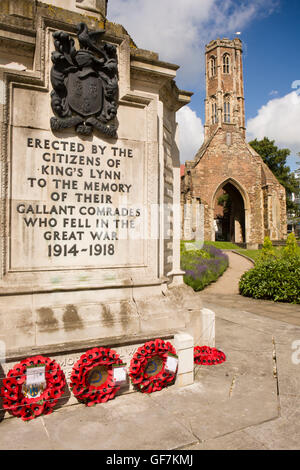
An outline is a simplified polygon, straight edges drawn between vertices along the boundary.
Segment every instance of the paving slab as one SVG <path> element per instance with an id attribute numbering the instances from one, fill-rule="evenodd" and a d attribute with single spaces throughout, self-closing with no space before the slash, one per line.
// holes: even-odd
<path id="1" fill-rule="evenodd" d="M 170 411 L 162 408 L 153 403 L 147 395 L 137 393 L 119 397 L 104 404 L 100 404 L 93 407 L 87 407 L 80 405 L 69 407 L 44 418 L 46 427 L 52 447 L 56 449 L 66 449 L 70 450 L 79 449 L 104 450 L 157 449 L 172 449 L 195 442 L 196 440 L 192 433 L 183 425 L 177 421 Z"/>
<path id="2" fill-rule="evenodd" d="M 248 352 L 270 351 L 272 348 L 272 333 L 266 332 L 262 330 L 260 331 L 251 327 L 246 324 L 242 325 L 232 321 L 231 320 L 218 317 L 216 321 L 217 325 L 216 338 L 216 345 L 220 345 L 220 349 L 228 350 L 236 350 Z"/>
<path id="3" fill-rule="evenodd" d="M 277 344 L 275 341 L 276 351 L 276 359 L 278 375 L 278 379 L 279 393 L 284 394 L 300 396 L 300 364 L 293 363 L 293 353 L 296 352 L 292 349 L 292 345 L 295 339 L 299 339 L 300 341 L 300 336 L 296 338 L 292 336 L 289 343 L 285 344 Z"/>
<path id="4" fill-rule="evenodd" d="M 244 431 L 237 431 L 214 439 L 210 439 L 204 442 L 192 445 L 187 447 L 186 450 L 198 451 L 203 450 L 263 450 L 267 450 L 267 447 L 252 437 Z"/>
<path id="5" fill-rule="evenodd" d="M 208 305 L 213 304 L 222 308 L 228 309 L 234 312 L 239 312 L 243 311 L 258 316 L 262 316 L 263 319 L 268 318 L 275 320 L 279 320 L 287 324 L 298 326 L 300 326 L 300 304 L 292 304 L 248 298 L 238 294 L 218 293 L 218 295 L 212 291 L 207 293 L 207 288 L 202 291 L 199 294 L 205 306 Z"/>
<path id="6" fill-rule="evenodd" d="M 277 420 L 250 427 L 245 430 L 246 433 L 253 438 L 269 449 L 274 450 L 299 450 L 300 446 L 300 424 L 299 420 L 291 419 L 280 417 Z"/>
<path id="7" fill-rule="evenodd" d="M 286 419 L 289 420 L 297 420 L 300 424 L 300 394 L 296 395 L 290 394 L 280 394 L 280 413 L 281 417 Z M 300 447 L 300 441 L 299 443 L 299 449 Z"/>
<path id="8" fill-rule="evenodd" d="M 279 305 L 273 302 L 271 307 L 268 301 L 257 301 L 261 304 L 258 309 L 256 301 L 253 299 L 244 298 L 238 295 L 234 296 L 230 296 L 230 302 L 226 303 L 224 300 L 228 296 L 220 295 L 212 300 L 211 295 L 208 300 L 206 296 L 201 296 L 204 307 L 212 309 L 215 313 L 216 317 L 236 323 L 258 332 L 268 333 L 272 337 L 275 335 L 278 343 L 286 343 L 291 341 L 291 337 L 300 338 L 300 327 L 294 324 L 293 319 L 289 324 L 289 319 L 285 317 L 285 321 L 281 321 L 282 313 L 282 304 Z M 272 314 L 273 318 L 264 316 L 264 312 L 266 308 L 271 308 L 273 312 Z M 292 305 L 294 312 L 298 312 L 300 306 L 296 305 Z"/>
<path id="9" fill-rule="evenodd" d="M 25 422 L 19 419 L 13 417 L 0 423 L 0 450 L 43 450 L 51 449 L 51 444 L 44 426 L 43 418 L 36 419 L 31 421 Z"/>

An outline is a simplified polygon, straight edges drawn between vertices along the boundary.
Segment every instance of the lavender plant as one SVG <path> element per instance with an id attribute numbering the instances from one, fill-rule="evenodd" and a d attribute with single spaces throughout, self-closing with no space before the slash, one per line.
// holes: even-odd
<path id="1" fill-rule="evenodd" d="M 217 248 L 211 245 L 204 245 L 203 250 L 188 251 L 184 249 L 184 244 L 181 244 L 181 268 L 186 271 L 184 278 L 185 283 L 192 287 L 196 291 L 200 291 L 209 284 L 217 280 L 219 276 L 221 276 L 228 266 L 228 256 Z"/>

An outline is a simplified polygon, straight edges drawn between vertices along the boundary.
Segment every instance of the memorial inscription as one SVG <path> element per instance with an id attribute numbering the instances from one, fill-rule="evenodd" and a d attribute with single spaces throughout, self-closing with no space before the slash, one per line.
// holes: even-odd
<path id="1" fill-rule="evenodd" d="M 14 141 L 23 146 L 23 153 L 14 150 L 12 165 L 12 182 L 13 200 L 11 213 L 12 239 L 12 268 L 22 269 L 77 266 L 98 267 L 102 265 L 117 266 L 129 263 L 141 263 L 141 251 L 138 247 L 137 235 L 140 230 L 144 200 L 144 158 L 143 145 L 138 142 L 118 141 L 112 145 L 96 138 L 92 141 L 83 141 L 77 137 L 57 138 L 47 131 L 33 131 L 19 128 L 14 130 Z M 123 243 L 136 244 L 132 249 L 135 253 L 134 259 L 130 261 L 126 256 L 128 250 Z M 26 246 L 25 255 L 19 251 Z"/>

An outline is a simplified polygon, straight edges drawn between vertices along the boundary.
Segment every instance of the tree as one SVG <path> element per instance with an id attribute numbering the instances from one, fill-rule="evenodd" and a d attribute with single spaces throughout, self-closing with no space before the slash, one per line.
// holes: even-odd
<path id="1" fill-rule="evenodd" d="M 231 201 L 230 197 L 228 193 L 223 193 L 218 199 L 218 205 L 223 207 L 223 210 L 224 214 L 228 213 L 230 211 L 231 205 Z"/>
<path id="2" fill-rule="evenodd" d="M 264 242 L 262 246 L 262 249 L 260 254 L 260 258 L 261 260 L 265 260 L 270 258 L 274 258 L 276 257 L 274 248 L 270 239 L 267 235 L 265 238 L 264 236 Z"/>
<path id="3" fill-rule="evenodd" d="M 286 257 L 290 257 L 294 258 L 295 256 L 299 255 L 300 250 L 298 246 L 296 238 L 294 233 L 290 233 L 287 239 L 285 248 L 283 250 L 283 256 Z"/>
<path id="4" fill-rule="evenodd" d="M 266 137 L 259 141 L 256 138 L 249 143 L 255 151 L 259 154 L 278 180 L 286 190 L 287 212 L 290 213 L 297 213 L 299 210 L 298 206 L 292 201 L 292 194 L 299 194 L 299 185 L 297 180 L 291 172 L 290 168 L 286 164 L 286 159 L 291 154 L 290 150 L 286 148 L 280 149 L 276 146 L 274 140 L 270 140 Z"/>
<path id="5" fill-rule="evenodd" d="M 295 171 L 295 172 L 298 176 L 300 179 L 300 161 L 297 161 L 296 164 L 299 165 Z M 298 151 L 297 156 L 300 157 L 300 152 L 299 153 Z"/>

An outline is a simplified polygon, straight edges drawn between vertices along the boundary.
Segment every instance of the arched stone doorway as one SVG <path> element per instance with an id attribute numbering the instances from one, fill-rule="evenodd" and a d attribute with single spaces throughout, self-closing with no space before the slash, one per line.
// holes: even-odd
<path id="1" fill-rule="evenodd" d="M 214 218 L 215 240 L 235 242 L 236 243 L 242 243 L 246 242 L 245 208 L 243 196 L 237 187 L 229 181 L 226 181 L 220 186 L 215 195 L 214 202 Z"/>

